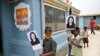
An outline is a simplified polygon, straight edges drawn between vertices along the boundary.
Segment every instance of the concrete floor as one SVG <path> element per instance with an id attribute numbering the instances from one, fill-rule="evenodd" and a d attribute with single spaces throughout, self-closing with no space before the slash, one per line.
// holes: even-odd
<path id="1" fill-rule="evenodd" d="M 56 56 L 66 56 L 66 53 L 68 53 L 68 45 L 66 44 L 62 49 L 61 47 L 61 51 L 60 49 L 56 54 Z"/>
<path id="2" fill-rule="evenodd" d="M 96 33 L 94 36 L 93 34 L 89 34 L 89 47 L 87 48 L 83 48 L 83 56 L 100 56 L 100 31 L 95 31 Z M 90 31 L 88 32 L 90 33 Z"/>
<path id="3" fill-rule="evenodd" d="M 89 32 L 89 47 L 87 47 L 85 48 L 83 47 L 83 56 L 100 56 L 100 31 L 97 31 L 95 30 L 96 33 L 95 35 L 94 34 L 90 34 L 90 30 L 88 32 Z M 65 52 L 65 50 L 68 50 L 68 48 L 67 49 L 63 49 L 63 51 L 61 53 L 58 53 L 58 55 L 57 56 L 68 56 L 68 55 L 63 55 L 63 52 Z M 66 53 L 67 54 L 67 53 Z M 60 55 L 59 55 L 60 54 Z"/>

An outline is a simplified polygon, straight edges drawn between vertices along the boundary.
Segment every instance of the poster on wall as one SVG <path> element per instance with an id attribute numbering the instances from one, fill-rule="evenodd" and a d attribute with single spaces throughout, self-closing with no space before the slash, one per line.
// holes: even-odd
<path id="1" fill-rule="evenodd" d="M 31 31 L 27 33 L 28 39 L 33 49 L 33 50 L 42 49 L 42 46 L 38 37 L 38 35 L 36 31 Z M 41 52 L 42 54 L 42 51 Z"/>
<path id="2" fill-rule="evenodd" d="M 31 23 L 30 21 L 31 15 L 30 6 L 27 4 L 23 3 L 19 3 L 14 9 L 14 12 L 15 24 L 18 29 L 22 31 L 26 30 L 30 27 Z"/>
<path id="3" fill-rule="evenodd" d="M 72 15 L 71 15 L 67 17 L 66 18 L 65 22 L 66 20 L 66 26 L 67 30 L 73 30 L 75 28 L 76 24 L 76 16 Z"/>

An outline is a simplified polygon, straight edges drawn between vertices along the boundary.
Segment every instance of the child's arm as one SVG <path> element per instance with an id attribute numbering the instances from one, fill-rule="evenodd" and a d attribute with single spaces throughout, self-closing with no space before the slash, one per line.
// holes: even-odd
<path id="1" fill-rule="evenodd" d="M 81 33 L 82 38 L 84 35 L 84 29 Z"/>
<path id="2" fill-rule="evenodd" d="M 74 43 L 72 40 L 71 43 L 75 46 L 79 48 L 82 48 L 82 46 Z"/>
<path id="3" fill-rule="evenodd" d="M 89 37 L 88 30 L 87 32 L 87 37 Z"/>

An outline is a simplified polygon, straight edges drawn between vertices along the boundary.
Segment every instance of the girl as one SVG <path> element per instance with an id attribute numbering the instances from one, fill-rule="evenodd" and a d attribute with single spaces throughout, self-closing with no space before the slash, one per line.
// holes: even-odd
<path id="1" fill-rule="evenodd" d="M 74 36 L 71 41 L 72 45 L 72 49 L 73 53 L 74 56 L 83 56 L 82 51 L 82 39 L 80 35 L 80 32 L 79 27 L 76 27 L 74 31 Z"/>

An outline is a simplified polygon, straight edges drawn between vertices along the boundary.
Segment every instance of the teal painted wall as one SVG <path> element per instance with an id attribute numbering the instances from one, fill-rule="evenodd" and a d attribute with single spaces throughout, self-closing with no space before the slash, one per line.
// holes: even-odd
<path id="1" fill-rule="evenodd" d="M 88 16 L 84 16 L 84 25 L 89 28 L 90 27 L 89 23 L 90 25 L 90 19 L 92 18 Z"/>
<path id="2" fill-rule="evenodd" d="M 96 16 L 96 24 L 100 24 L 100 16 Z"/>
<path id="3" fill-rule="evenodd" d="M 92 16 L 81 16 L 82 19 L 83 17 L 83 23 L 81 24 L 85 24 L 83 25 L 89 28 L 90 26 L 89 27 L 90 21 Z M 100 16 L 96 16 L 96 21 L 95 19 L 96 24 L 100 24 Z M 82 20 L 80 18 L 80 24 L 81 22 Z M 81 26 L 82 25 L 80 25 L 80 26 Z"/>
<path id="4" fill-rule="evenodd" d="M 57 51 L 58 51 L 66 44 L 68 44 L 67 39 L 67 32 L 65 31 L 63 31 L 56 34 L 53 34 L 53 38 L 57 43 Z M 66 47 L 67 49 L 67 46 Z M 67 50 L 66 49 L 66 51 L 67 51 Z"/>
<path id="5" fill-rule="evenodd" d="M 83 17 L 79 17 L 79 25 L 80 29 L 83 29 L 84 25 L 84 18 Z"/>
<path id="6" fill-rule="evenodd" d="M 84 16 L 84 25 L 88 27 L 89 29 L 90 25 L 89 26 L 90 22 L 92 16 Z M 100 22 L 100 16 L 96 16 L 96 21 L 95 19 L 96 24 L 100 24 L 99 20 Z"/>

